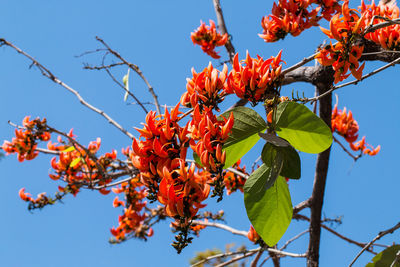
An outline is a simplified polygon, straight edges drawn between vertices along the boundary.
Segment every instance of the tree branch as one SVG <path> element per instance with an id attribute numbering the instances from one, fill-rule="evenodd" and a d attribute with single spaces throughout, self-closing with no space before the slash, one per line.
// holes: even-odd
<path id="1" fill-rule="evenodd" d="M 334 142 L 336 142 L 354 161 L 356 161 L 360 158 L 362 157 L 362 153 L 358 154 L 360 155 L 354 156 L 338 139 L 333 135 L 332 134 Z"/>
<path id="2" fill-rule="evenodd" d="M 365 243 L 359 242 L 349 238 L 341 234 L 329 227 L 324 224 L 321 224 L 321 227 L 325 229 L 338 237 L 350 243 L 358 246 L 362 248 L 367 244 Z M 295 217 L 294 215 L 294 219 L 302 219 L 300 220 L 311 221 L 309 220 L 311 219 L 306 216 L 299 214 L 298 213 Z M 369 252 L 376 255 L 376 253 L 372 250 L 368 250 L 368 252 Z M 386 247 L 385 245 L 377 244 L 375 245 L 378 246 Z"/>
<path id="3" fill-rule="evenodd" d="M 111 49 L 105 41 L 100 38 L 101 37 L 96 36 L 96 40 L 100 42 L 100 43 L 104 45 L 108 51 L 120 60 L 131 69 L 136 72 L 145 83 L 147 86 L 150 93 L 153 97 L 156 107 L 158 114 L 161 114 L 160 104 L 159 104 L 157 95 L 155 93 L 153 88 L 148 81 L 138 66 L 127 61 L 117 52 L 116 51 Z"/>
<path id="4" fill-rule="evenodd" d="M 231 63 L 233 62 L 233 58 L 235 54 L 235 49 L 231 41 L 231 38 L 229 33 L 228 32 L 224 18 L 221 6 L 219 0 L 213 0 L 214 7 L 216 14 L 218 23 L 218 27 L 221 33 L 224 34 L 228 34 L 228 39 L 225 45 L 225 47 L 228 53 L 229 58 Z"/>
<path id="5" fill-rule="evenodd" d="M 361 254 L 369 248 L 374 242 L 378 240 L 384 236 L 388 234 L 392 234 L 395 231 L 400 228 L 400 222 L 394 226 L 390 228 L 387 230 L 382 231 L 371 241 L 363 247 L 363 248 L 356 256 L 350 264 L 349 267 L 351 267 L 361 255 Z"/>
<path id="6" fill-rule="evenodd" d="M 324 197 L 330 154 L 330 146 L 328 149 L 318 155 L 316 165 L 315 176 L 310 208 L 311 213 L 309 231 L 310 229 L 310 234 L 309 245 L 307 255 L 307 267 L 315 267 L 319 266 L 319 250 L 320 244 L 321 222 L 322 207 L 324 202 Z M 332 95 L 328 94 L 326 97 L 320 100 L 319 111 L 320 118 L 331 128 L 332 99 Z M 333 82 L 333 75 L 328 77 L 332 80 L 321 83 L 316 84 L 319 96 L 329 90 L 330 86 Z"/>
<path id="7" fill-rule="evenodd" d="M 43 75 L 55 83 L 56 83 L 63 87 L 72 93 L 77 97 L 81 104 L 82 104 L 88 108 L 104 117 L 107 121 L 118 129 L 126 135 L 132 139 L 134 138 L 133 134 L 124 129 L 121 125 L 114 120 L 107 114 L 103 111 L 85 101 L 79 93 L 75 90 L 60 80 L 49 70 L 30 55 L 26 53 L 22 50 L 11 43 L 0 37 L 0 46 L 6 45 L 10 47 L 27 58 L 32 61 L 32 65 L 36 66 L 40 71 L 42 75 Z"/>
<path id="8" fill-rule="evenodd" d="M 235 235 L 239 235 L 243 236 L 247 238 L 247 236 L 248 232 L 246 231 L 238 230 L 224 224 L 217 223 L 213 222 L 204 221 L 196 220 L 191 221 L 195 224 L 207 226 L 218 228 L 230 232 Z"/>

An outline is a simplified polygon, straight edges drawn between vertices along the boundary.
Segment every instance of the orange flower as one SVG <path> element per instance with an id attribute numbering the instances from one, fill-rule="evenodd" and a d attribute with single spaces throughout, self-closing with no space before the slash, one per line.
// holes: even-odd
<path id="1" fill-rule="evenodd" d="M 218 54 L 214 49 L 218 46 L 222 46 L 225 45 L 228 39 L 228 36 L 225 32 L 224 36 L 217 32 L 216 27 L 214 21 L 210 20 L 210 26 L 205 25 L 201 20 L 201 24 L 196 31 L 191 33 L 191 38 L 193 43 L 201 46 L 202 50 L 213 58 L 217 59 L 221 57 Z"/>
<path id="2" fill-rule="evenodd" d="M 32 201 L 33 199 L 31 198 L 31 194 L 29 193 L 25 193 L 25 188 L 21 188 L 19 191 L 19 195 L 22 200 L 25 201 Z"/>
<path id="3" fill-rule="evenodd" d="M 390 25 L 392 26 L 385 27 L 366 34 L 364 37 L 372 41 L 381 46 L 385 49 L 390 50 L 400 50 L 400 25 Z M 386 21 L 378 17 L 382 17 L 391 20 L 399 18 L 399 9 L 397 5 L 385 5 L 380 2 L 379 5 L 375 5 L 374 1 L 369 5 L 365 5 L 363 0 L 361 6 L 361 11 L 367 23 L 369 24 L 372 22 L 372 18 L 374 18 L 373 24 L 377 24 Z"/>
<path id="4" fill-rule="evenodd" d="M 360 151 L 365 154 L 368 154 L 372 156 L 377 154 L 380 150 L 380 145 L 375 148 L 365 142 L 365 135 L 361 140 L 356 142 L 358 136 L 358 132 L 359 128 L 358 123 L 354 120 L 351 110 L 347 113 L 345 107 L 342 111 L 337 109 L 337 103 L 333 109 L 331 122 L 332 128 L 332 132 L 336 132 L 340 135 L 344 137 L 347 142 L 349 143 L 350 147 L 353 151 Z"/>
<path id="5" fill-rule="evenodd" d="M 264 42 L 274 42 L 280 39 L 284 39 L 287 34 L 290 34 L 294 36 L 298 36 L 303 31 L 313 26 L 317 26 L 320 19 L 318 14 L 320 7 L 313 9 L 311 7 L 312 1 L 304 0 L 279 0 L 278 5 L 274 2 L 271 15 L 262 18 L 261 24 L 264 30 L 263 33 L 258 35 L 266 41 Z M 325 11 L 326 17 L 332 10 L 327 8 Z"/>
<path id="6" fill-rule="evenodd" d="M 279 83 L 279 77 L 282 68 L 281 61 L 282 63 L 281 56 L 282 51 L 280 51 L 276 57 L 272 57 L 266 60 L 259 56 L 256 58 L 250 58 L 248 51 L 243 64 L 239 62 L 238 54 L 235 55 L 233 63 L 233 68 L 228 77 L 228 85 L 225 90 L 227 94 L 234 93 L 240 98 L 248 99 L 250 101 L 255 105 L 257 102 L 264 101 L 268 93 L 274 93 Z"/>
<path id="7" fill-rule="evenodd" d="M 330 21 L 330 31 L 321 27 L 320 28 L 329 38 L 338 40 L 338 43 L 334 45 L 330 44 L 319 50 L 319 52 L 315 57 L 321 65 L 330 66 L 335 70 L 334 79 L 334 83 L 337 83 L 345 79 L 349 76 L 348 71 L 350 70 L 352 75 L 358 80 L 360 80 L 362 76 L 362 72 L 364 68 L 364 64 L 359 66 L 359 60 L 362 54 L 363 46 L 359 46 L 354 43 L 357 38 L 353 36 L 361 36 L 363 31 L 367 25 L 364 16 L 365 15 L 359 16 L 358 11 L 348 7 L 349 2 L 348 0 L 343 3 L 341 14 L 334 15 Z"/>
<path id="8" fill-rule="evenodd" d="M 187 91 L 182 95 L 180 103 L 184 106 L 189 107 L 194 107 L 199 104 L 202 110 L 203 106 L 218 109 L 217 105 L 222 102 L 226 93 L 222 91 L 226 86 L 226 81 L 228 69 L 225 63 L 223 70 L 219 71 L 213 68 L 211 61 L 207 67 L 200 73 L 196 73 L 192 67 L 192 72 L 193 78 L 189 79 L 188 77 L 186 87 Z"/>
<path id="9" fill-rule="evenodd" d="M 248 232 L 247 236 L 250 241 L 254 243 L 256 243 L 260 238 L 260 237 L 251 224 L 250 230 Z"/>
<path id="10" fill-rule="evenodd" d="M 39 154 L 36 150 L 37 145 L 37 141 L 48 141 L 50 138 L 50 133 L 47 131 L 45 131 L 46 127 L 46 119 L 40 120 L 38 117 L 34 120 L 30 120 L 30 116 L 26 116 L 23 120 L 23 125 L 26 129 L 15 129 L 15 135 L 16 137 L 12 139 L 12 142 L 4 141 L 2 148 L 7 154 L 11 154 L 18 153 L 18 161 L 31 160 L 35 158 Z"/>
<path id="11" fill-rule="evenodd" d="M 227 190 L 227 194 L 229 195 L 234 192 L 238 190 L 242 192 L 243 192 L 243 187 L 246 181 L 245 177 L 240 176 L 235 173 L 228 171 L 226 171 L 224 175 L 224 180 L 225 186 Z M 238 160 L 232 167 L 245 174 L 247 174 L 245 166 L 244 167 L 240 167 L 241 160 Z"/>

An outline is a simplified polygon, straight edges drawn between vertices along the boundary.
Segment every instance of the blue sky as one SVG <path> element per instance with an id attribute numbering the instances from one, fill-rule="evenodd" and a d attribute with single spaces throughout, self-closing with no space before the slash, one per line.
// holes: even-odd
<path id="1" fill-rule="evenodd" d="M 78 58 L 74 56 L 101 47 L 94 37 L 99 36 L 131 62 L 139 66 L 156 91 L 162 104 L 175 105 L 185 89 L 186 77 L 190 77 L 192 67 L 199 71 L 206 67 L 210 59 L 217 66 L 220 61 L 211 59 L 190 41 L 190 33 L 199 26 L 200 21 L 216 20 L 212 1 L 156 1 L 97 1 L 3 0 L 0 12 L 0 36 L 12 42 L 32 55 L 63 81 L 80 92 L 87 101 L 102 109 L 136 135 L 134 128 L 144 120 L 145 113 L 136 105 L 127 105 L 123 100 L 123 93 L 104 72 L 82 70 L 83 63 L 98 64 L 102 61 L 100 54 Z M 18 191 L 22 186 L 35 195 L 41 192 L 54 193 L 58 185 L 48 178 L 50 157 L 42 156 L 30 162 L 19 163 L 13 155 L 0 160 L 0 208 L 2 215 L 0 222 L 0 266 L 20 267 L 29 266 L 186 266 L 195 252 L 211 248 L 223 248 L 228 242 L 253 247 L 248 240 L 213 229 L 205 229 L 181 255 L 177 255 L 169 244 L 174 240 L 167 221 L 155 227 L 155 235 L 147 242 L 133 240 L 117 246 L 108 244 L 109 229 L 116 225 L 120 210 L 112 208 L 113 195 L 103 196 L 96 192 L 84 191 L 76 197 L 67 197 L 63 204 L 30 213 L 18 196 Z M 323 212 L 328 217 L 342 216 L 343 224 L 335 227 L 337 231 L 358 241 L 367 242 L 381 230 L 386 229 L 398 222 L 398 189 L 400 185 L 397 172 L 399 164 L 397 138 L 400 132 L 400 124 L 396 116 L 400 94 L 397 81 L 398 71 L 396 66 L 355 86 L 346 87 L 338 91 L 340 105 L 351 109 L 360 126 L 360 136 L 366 135 L 368 144 L 381 145 L 381 151 L 376 157 L 364 157 L 355 163 L 335 144 L 333 148 Z M 102 152 L 123 148 L 131 144 L 127 137 L 111 126 L 100 116 L 82 106 L 72 94 L 43 77 L 37 69 L 29 67 L 30 62 L 3 46 L 0 50 L 0 142 L 11 139 L 14 131 L 7 123 L 8 119 L 19 124 L 25 115 L 46 117 L 49 124 L 63 131 L 72 129 L 84 145 L 98 137 L 102 138 Z M 233 37 L 233 43 L 242 58 L 247 49 L 252 56 L 258 54 L 267 58 L 283 49 L 282 57 L 289 66 L 312 54 L 325 37 L 317 28 L 306 31 L 297 38 L 288 37 L 283 41 L 271 44 L 264 43 L 257 35 L 261 30 L 260 19 L 271 11 L 272 1 L 222 1 L 228 29 Z M 350 262 L 360 249 L 322 230 L 321 253 L 321 266 L 342 266 Z M 225 209 L 228 224 L 240 230 L 248 230 L 249 223 L 245 213 L 242 194 L 235 193 L 216 205 L 214 198 L 208 202 L 211 210 Z M 298 181 L 291 181 L 289 186 L 294 205 L 307 198 L 312 189 L 315 156 L 302 153 L 302 178 Z M 144 101 L 153 101 L 144 83 L 131 72 L 130 88 Z M 284 87 L 283 94 L 291 95 L 292 89 L 311 97 L 315 90 L 307 84 L 299 83 Z M 308 227 L 304 222 L 293 222 L 280 244 Z M 304 237 L 289 247 L 288 252 L 304 253 L 309 241 Z M 282 259 L 283 266 L 303 266 L 306 260 Z M 261 143 L 243 161 L 249 166 L 262 148 Z M 372 256 L 365 253 L 360 259 L 357 266 L 364 266 Z M 114 75 L 121 80 L 127 70 L 123 67 L 115 70 Z M 398 233 L 384 238 L 381 242 L 391 243 L 400 237 Z M 372 70 L 382 63 L 368 63 L 365 71 Z M 226 52 L 219 48 L 223 60 L 227 58 Z M 228 107 L 235 100 L 231 97 L 224 106 Z"/>

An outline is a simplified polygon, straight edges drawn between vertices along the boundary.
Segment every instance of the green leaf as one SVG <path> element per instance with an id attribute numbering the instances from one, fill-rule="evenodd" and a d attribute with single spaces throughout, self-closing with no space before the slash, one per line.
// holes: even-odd
<path id="1" fill-rule="evenodd" d="M 323 121 L 306 107 L 304 105 L 293 102 L 283 102 L 278 105 L 276 115 L 276 131 L 279 136 L 285 139 L 296 149 L 308 153 L 319 153 L 324 151 L 330 147 L 333 139 L 331 130 Z"/>
<path id="2" fill-rule="evenodd" d="M 71 152 L 75 150 L 75 147 L 73 146 L 71 146 L 67 148 L 62 151 L 63 152 L 68 153 L 66 152 Z"/>
<path id="3" fill-rule="evenodd" d="M 228 118 L 233 111 L 234 123 L 231 134 L 230 134 L 228 139 L 224 145 L 222 149 L 226 151 L 226 156 L 225 167 L 230 167 L 246 154 L 257 142 L 259 139 L 258 133 L 266 129 L 266 123 L 262 117 L 256 112 L 252 109 L 244 107 L 237 107 L 233 109 L 225 112 L 221 116 Z"/>
<path id="4" fill-rule="evenodd" d="M 386 267 L 391 266 L 392 262 L 395 260 L 397 252 L 400 251 L 400 245 L 394 245 L 388 248 L 387 248 L 378 254 L 373 257 L 372 262 L 368 263 L 365 267 Z M 393 267 L 400 267 L 400 263 L 396 263 Z"/>
<path id="5" fill-rule="evenodd" d="M 276 180 L 272 187 L 265 191 L 259 187 L 265 186 L 260 179 L 254 182 L 253 186 L 245 185 L 244 194 L 244 198 L 247 215 L 256 231 L 268 246 L 272 246 L 276 245 L 286 231 L 291 221 L 293 210 L 289 190 L 286 181 L 283 177 L 279 176 Z"/>
<path id="6" fill-rule="evenodd" d="M 130 69 L 128 69 L 127 73 L 123 78 L 123 83 L 126 90 L 126 92 L 124 96 L 124 101 L 126 102 L 127 99 L 129 94 L 128 91 L 129 93 L 129 79 Z"/>
<path id="7" fill-rule="evenodd" d="M 244 186 L 244 191 L 250 193 L 248 194 L 252 194 L 254 198 L 259 197 L 257 198 L 262 198 L 262 197 L 267 189 L 268 190 L 275 182 L 278 176 L 275 176 L 275 177 L 271 175 L 271 167 L 269 167 L 265 164 L 262 164 L 259 168 L 252 173 L 246 181 L 245 185 Z"/>
<path id="8" fill-rule="evenodd" d="M 226 158 L 224 167 L 227 168 L 227 167 L 231 167 L 233 165 L 240 159 L 257 143 L 260 138 L 257 133 L 253 135 L 244 139 L 233 145 L 228 146 L 224 145 L 223 150 L 224 151 L 226 151 Z"/>
<path id="9" fill-rule="evenodd" d="M 77 158 L 76 158 L 71 162 L 70 167 L 72 168 L 76 166 L 82 159 L 81 157 Z"/>
<path id="10" fill-rule="evenodd" d="M 264 163 L 269 167 L 273 166 L 273 160 L 280 154 L 283 158 L 283 166 L 280 175 L 287 178 L 294 179 L 299 179 L 301 176 L 301 167 L 300 158 L 296 150 L 292 146 L 280 147 L 274 145 L 270 143 L 266 143 L 262 151 L 261 157 Z"/>
<path id="11" fill-rule="evenodd" d="M 193 158 L 198 165 L 203 166 L 203 164 L 201 162 L 199 155 L 195 152 L 193 150 Z"/>

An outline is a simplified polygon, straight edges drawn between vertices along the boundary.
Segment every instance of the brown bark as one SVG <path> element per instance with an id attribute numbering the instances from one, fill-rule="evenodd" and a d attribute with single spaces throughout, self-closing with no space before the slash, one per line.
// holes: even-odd
<path id="1" fill-rule="evenodd" d="M 324 199 L 330 153 L 330 147 L 327 150 L 319 154 L 317 158 L 315 176 L 310 208 L 311 213 L 309 231 L 310 231 L 309 246 L 307 254 L 307 267 L 315 267 L 319 266 L 319 251 L 320 245 L 321 223 L 321 216 Z M 326 68 L 321 68 L 319 76 L 315 83 L 319 95 L 329 90 L 332 83 L 332 79 L 333 75 L 329 73 L 333 70 Z M 332 99 L 332 95 L 330 94 L 320 100 L 319 110 L 319 114 L 322 120 L 329 126 L 331 125 Z"/>

